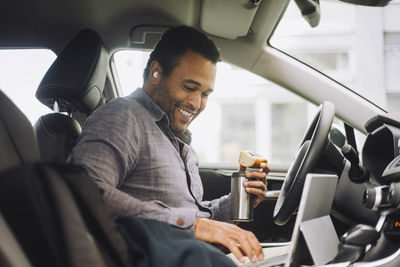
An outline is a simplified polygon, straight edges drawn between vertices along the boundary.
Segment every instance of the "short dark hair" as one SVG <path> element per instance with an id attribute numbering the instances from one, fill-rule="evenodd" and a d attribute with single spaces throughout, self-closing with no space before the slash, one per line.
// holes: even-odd
<path id="1" fill-rule="evenodd" d="M 221 57 L 218 49 L 212 40 L 209 39 L 206 35 L 194 28 L 186 26 L 180 26 L 171 28 L 165 32 L 150 55 L 150 56 L 143 74 L 144 81 L 147 80 L 151 63 L 156 60 L 160 63 L 163 69 L 163 75 L 168 76 L 179 63 L 180 58 L 186 51 L 191 50 L 198 53 L 215 64 L 219 61 L 221 61 Z"/>

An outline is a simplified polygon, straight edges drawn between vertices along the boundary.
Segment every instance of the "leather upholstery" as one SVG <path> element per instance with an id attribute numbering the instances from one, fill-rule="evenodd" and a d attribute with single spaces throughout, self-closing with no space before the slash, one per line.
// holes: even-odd
<path id="1" fill-rule="evenodd" d="M 107 53 L 104 47 L 101 39 L 97 33 L 91 30 L 83 30 L 71 41 L 67 45 L 46 73 L 41 82 L 36 93 L 36 97 L 45 105 L 52 108 L 55 101 L 58 103 L 60 112 L 67 112 L 70 114 L 76 111 L 88 115 L 101 103 L 103 90 L 105 85 L 107 66 Z M 44 162 L 64 162 L 75 144 L 77 139 L 81 132 L 81 127 L 77 120 L 65 114 L 57 113 L 53 113 L 41 116 L 34 125 L 34 129 L 39 143 L 41 157 Z"/>
<path id="2" fill-rule="evenodd" d="M 71 112 L 77 110 L 83 113 L 88 114 L 94 110 L 102 96 L 106 77 L 107 63 L 107 53 L 105 50 L 101 39 L 96 32 L 87 29 L 79 32 L 75 38 L 70 41 L 51 66 L 43 78 L 36 93 L 36 97 L 44 104 L 52 109 L 55 100 L 57 101 L 61 112 Z"/>
<path id="3" fill-rule="evenodd" d="M 124 239 L 118 231 L 114 221 L 104 204 L 99 190 L 80 167 L 64 164 L 43 164 L 40 159 L 38 147 L 31 123 L 10 99 L 0 89 L 0 266 L 15 267 L 48 266 L 73 267 L 89 266 L 120 267 L 133 266 L 132 259 Z M 50 114 L 61 116 L 65 118 L 70 118 L 62 114 Z M 67 124 L 56 123 L 56 131 L 58 126 Z M 61 117 L 56 116 L 57 122 Z"/>
<path id="4" fill-rule="evenodd" d="M 25 116 L 0 89 L 0 165 L 0 172 L 6 169 L 25 163 L 36 162 L 40 160 L 39 149 L 36 142 L 31 124 Z"/>
<path id="5" fill-rule="evenodd" d="M 81 132 L 81 127 L 75 119 L 60 113 L 54 113 L 41 116 L 34 125 L 38 141 L 40 145 L 40 154 L 43 161 L 48 162 L 64 162 L 75 145 L 78 138 Z"/>

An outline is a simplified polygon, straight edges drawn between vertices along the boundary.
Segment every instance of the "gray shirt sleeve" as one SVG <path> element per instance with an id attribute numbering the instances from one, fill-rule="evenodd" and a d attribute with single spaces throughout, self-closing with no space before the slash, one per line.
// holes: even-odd
<path id="1" fill-rule="evenodd" d="M 212 219 L 218 220 L 219 221 L 230 222 L 230 211 L 231 199 L 231 195 L 229 192 L 229 194 L 213 200 L 211 201 L 202 201 L 201 204 L 202 205 L 209 208 L 213 211 L 213 215 Z"/>
<path id="2" fill-rule="evenodd" d="M 134 116 L 130 116 L 129 112 L 124 112 L 124 109 L 112 107 L 115 105 L 122 105 L 117 101 L 104 106 L 99 109 L 88 118 L 86 122 L 77 145 L 72 151 L 68 161 L 83 166 L 86 170 L 90 178 L 104 191 L 104 198 L 107 206 L 111 209 L 113 216 L 117 217 L 129 215 L 133 215 L 165 221 L 180 228 L 186 228 L 190 229 L 193 225 L 197 210 L 193 208 L 180 208 L 170 207 L 161 202 L 156 200 L 150 201 L 142 201 L 120 190 L 119 188 L 130 171 L 137 163 L 141 148 L 141 134 Z M 183 219 L 184 224 L 177 224 L 179 218 Z M 114 128 L 113 131 L 108 130 L 111 124 Z"/>

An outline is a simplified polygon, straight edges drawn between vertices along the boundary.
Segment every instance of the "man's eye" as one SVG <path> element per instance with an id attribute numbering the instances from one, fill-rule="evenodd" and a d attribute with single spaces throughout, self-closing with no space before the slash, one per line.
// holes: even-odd
<path id="1" fill-rule="evenodd" d="M 202 93 L 202 95 L 204 98 L 208 98 L 209 94 L 210 93 Z"/>
<path id="2" fill-rule="evenodd" d="M 184 86 L 185 88 L 186 89 L 190 91 L 196 91 L 196 88 L 192 87 Z"/>

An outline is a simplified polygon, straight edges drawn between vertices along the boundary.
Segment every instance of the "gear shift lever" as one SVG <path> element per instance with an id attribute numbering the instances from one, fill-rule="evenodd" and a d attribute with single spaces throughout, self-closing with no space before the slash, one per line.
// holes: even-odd
<path id="1" fill-rule="evenodd" d="M 344 262 L 350 261 L 352 263 L 360 259 L 364 256 L 365 252 L 365 247 L 369 244 L 373 243 L 378 239 L 380 235 L 374 227 L 367 225 L 359 224 L 352 227 L 340 238 L 339 251 L 337 256 L 333 259 L 331 263 L 335 263 Z"/>

